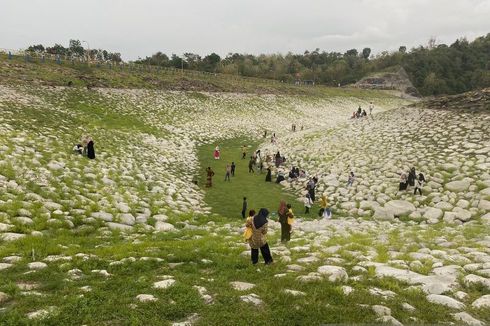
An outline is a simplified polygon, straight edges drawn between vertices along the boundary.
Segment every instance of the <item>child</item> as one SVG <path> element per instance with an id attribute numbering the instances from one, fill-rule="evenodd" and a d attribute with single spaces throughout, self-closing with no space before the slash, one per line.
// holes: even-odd
<path id="1" fill-rule="evenodd" d="M 309 211 L 313 203 L 309 193 L 307 193 L 304 199 L 305 213 L 305 214 L 309 214 Z"/>
<path id="2" fill-rule="evenodd" d="M 289 227 L 289 234 L 293 233 L 292 232 L 292 226 L 294 223 L 294 215 L 292 210 L 292 206 L 290 204 L 286 204 L 288 205 L 286 206 L 288 211 L 286 214 L 287 219 L 287 223 Z M 290 236 L 288 239 L 289 242 L 290 238 Z"/>
<path id="3" fill-rule="evenodd" d="M 327 195 L 323 195 L 320 202 L 321 210 L 320 209 L 321 214 L 320 214 L 323 218 L 330 219 L 331 217 L 331 211 L 329 207 Z"/>

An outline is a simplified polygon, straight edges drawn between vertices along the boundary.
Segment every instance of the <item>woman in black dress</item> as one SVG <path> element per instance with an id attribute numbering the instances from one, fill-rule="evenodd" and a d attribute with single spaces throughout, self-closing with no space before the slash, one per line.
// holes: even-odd
<path id="1" fill-rule="evenodd" d="M 271 174 L 271 170 L 269 166 L 267 169 L 267 174 L 265 180 L 267 182 L 271 182 L 272 180 Z"/>
<path id="2" fill-rule="evenodd" d="M 94 143 L 92 139 L 90 139 L 87 145 L 87 157 L 90 159 L 95 159 L 95 156 Z"/>

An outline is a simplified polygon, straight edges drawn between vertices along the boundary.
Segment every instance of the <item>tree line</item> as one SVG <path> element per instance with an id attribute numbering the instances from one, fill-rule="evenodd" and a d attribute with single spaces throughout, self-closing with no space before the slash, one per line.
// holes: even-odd
<path id="1" fill-rule="evenodd" d="M 245 76 L 280 80 L 286 82 L 292 82 L 296 80 L 311 80 L 318 84 L 333 86 L 351 84 L 372 73 L 392 70 L 396 67 L 403 67 L 407 72 L 413 84 L 422 95 L 456 94 L 479 88 L 490 87 L 490 33 L 471 42 L 462 37 L 450 45 L 442 44 L 436 44 L 435 39 L 431 39 L 427 45 L 413 48 L 409 50 L 404 46 L 400 46 L 398 51 L 391 52 L 385 51 L 373 56 L 370 48 L 365 48 L 360 51 L 353 49 L 349 50 L 344 53 L 320 51 L 317 47 L 314 51 L 306 51 L 302 54 L 265 54 L 257 55 L 234 53 L 230 53 L 222 59 L 216 52 L 202 57 L 198 54 L 186 53 L 181 57 L 175 54 L 168 56 L 164 53 L 158 52 L 148 57 L 135 61 L 138 63 L 177 68 L 229 74 L 237 74 Z"/>
<path id="2" fill-rule="evenodd" d="M 80 58 L 85 59 L 90 58 L 91 60 L 104 61 L 108 61 L 117 63 L 122 62 L 121 53 L 116 53 L 110 52 L 106 50 L 100 49 L 85 49 L 82 45 L 80 40 L 70 39 L 68 48 L 62 45 L 57 43 L 52 46 L 45 46 L 41 44 L 33 45 L 29 46 L 26 50 L 27 52 L 36 53 L 45 53 L 55 55 L 66 56 L 72 58 Z"/>

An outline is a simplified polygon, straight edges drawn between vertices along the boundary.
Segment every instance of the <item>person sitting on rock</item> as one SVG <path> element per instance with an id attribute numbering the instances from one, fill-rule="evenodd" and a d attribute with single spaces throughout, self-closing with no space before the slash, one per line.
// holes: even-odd
<path id="1" fill-rule="evenodd" d="M 421 173 L 419 173 L 419 176 L 415 183 L 414 195 L 416 195 L 417 191 L 418 191 L 421 196 L 422 194 L 422 189 L 424 185 L 425 181 L 425 178 L 423 174 Z"/>
<path id="2" fill-rule="evenodd" d="M 252 219 L 246 223 L 246 227 L 252 228 L 252 234 L 248 241 L 249 245 L 251 249 L 251 256 L 252 264 L 255 265 L 258 263 L 259 255 L 259 248 L 264 260 L 266 265 L 272 264 L 273 260 L 268 243 L 266 237 L 268 229 L 268 222 L 267 218 L 269 211 L 265 208 L 261 208 L 256 216 Z"/>
<path id="3" fill-rule="evenodd" d="M 362 111 L 362 117 L 366 117 L 367 115 L 367 113 L 365 109 Z"/>
<path id="4" fill-rule="evenodd" d="M 82 155 L 83 153 L 83 148 L 82 144 L 77 144 L 73 147 L 73 151 L 78 154 Z"/>
<path id="5" fill-rule="evenodd" d="M 284 174 L 281 170 L 281 172 L 279 172 L 277 177 L 276 182 L 278 184 L 283 181 L 285 180 Z"/>

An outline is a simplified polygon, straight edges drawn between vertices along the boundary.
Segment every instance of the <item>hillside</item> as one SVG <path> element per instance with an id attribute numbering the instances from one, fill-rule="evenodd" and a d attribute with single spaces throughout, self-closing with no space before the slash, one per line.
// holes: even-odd
<path id="1" fill-rule="evenodd" d="M 0 235 L 0 324 L 87 325 L 248 325 L 252 315 L 257 325 L 385 323 L 401 324 L 470 323 L 477 325 L 489 324 L 490 262 L 489 213 L 490 116 L 487 111 L 447 109 L 459 98 L 447 99 L 447 108 L 435 109 L 381 92 L 365 90 L 291 87 L 264 89 L 259 85 L 222 81 L 222 91 L 179 91 L 145 83 L 142 76 L 135 78 L 116 71 L 93 69 L 88 73 L 108 83 L 87 90 L 80 78 L 72 87 L 59 86 L 79 73 L 74 68 L 50 67 L 26 63 L 8 65 L 0 63 Z M 307 178 L 268 185 L 262 173 L 247 174 L 247 163 L 241 159 L 241 147 L 246 144 L 248 156 L 258 147 L 266 155 L 280 150 L 288 162 L 278 169 L 271 165 L 274 177 L 294 165 L 319 178 L 317 193 L 328 195 L 334 215 L 332 220 L 317 219 L 317 202 L 311 214 L 303 214 L 302 200 Z M 275 262 L 272 266 L 250 264 L 250 252 L 242 237 L 243 221 L 240 216 L 242 196 L 249 197 L 249 208 L 267 207 L 271 211 L 268 238 Z M 275 212 L 281 198 L 292 203 L 296 216 L 291 243 L 280 244 L 280 228 Z M 400 172 L 413 166 L 428 178 L 421 195 L 413 195 L 413 191 L 396 193 Z M 90 160 L 71 150 L 84 134 L 95 140 L 96 160 Z M 349 119 L 359 105 L 366 109 L 370 102 L 374 103 L 373 117 Z M 237 174 L 230 183 L 223 181 L 225 164 L 237 161 Z M 204 187 L 206 166 L 211 166 L 216 172 L 212 189 Z M 352 170 L 357 176 L 352 186 L 347 188 L 347 173 Z M 487 106 L 486 95 L 466 107 Z M 214 161 L 212 151 L 219 144 L 223 159 Z M 270 143 L 271 133 L 276 133 L 277 143 Z M 297 124 L 297 132 L 290 131 L 292 123 Z"/>

